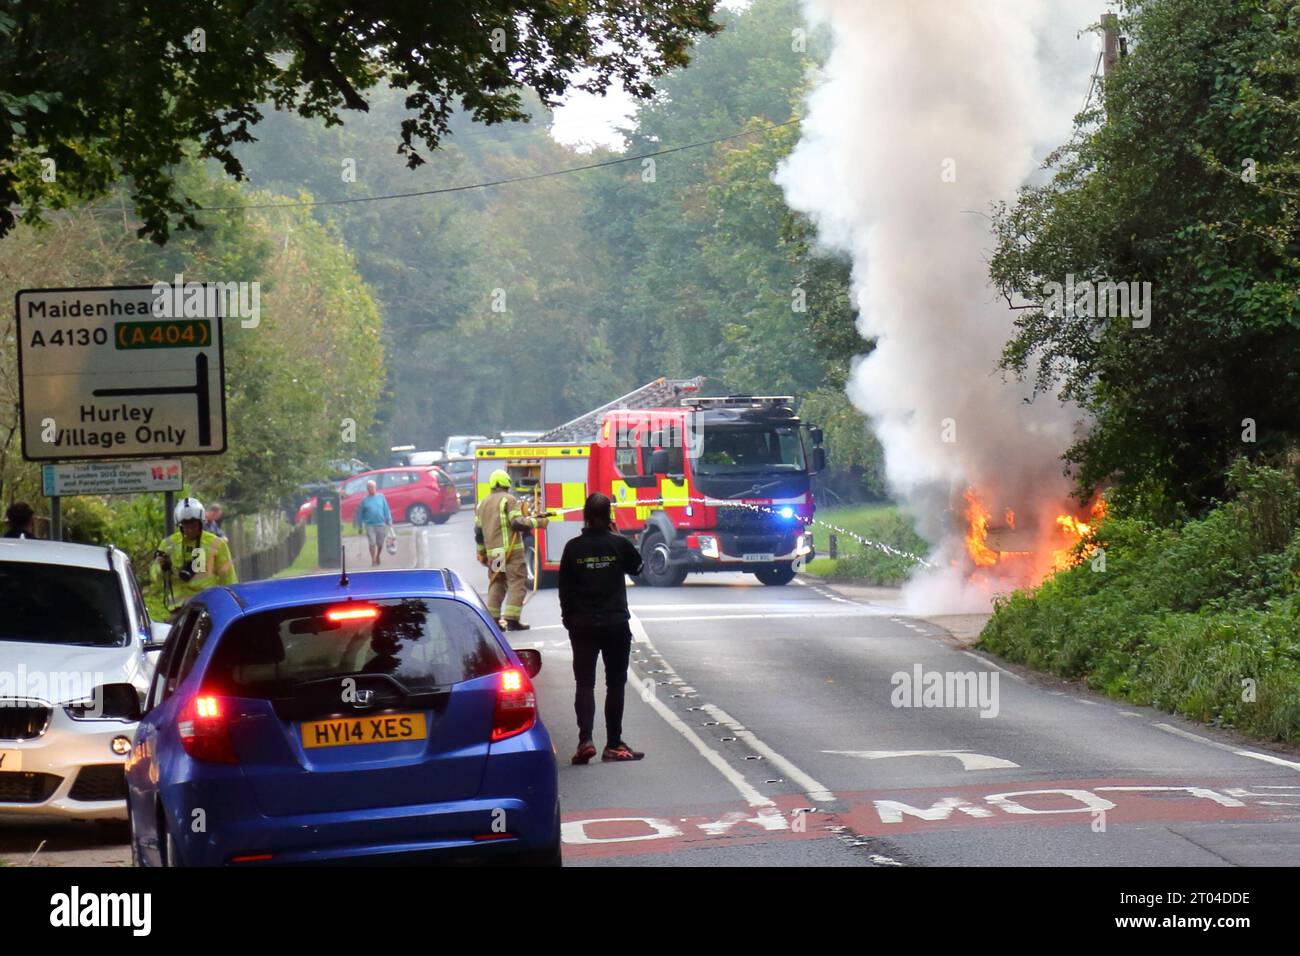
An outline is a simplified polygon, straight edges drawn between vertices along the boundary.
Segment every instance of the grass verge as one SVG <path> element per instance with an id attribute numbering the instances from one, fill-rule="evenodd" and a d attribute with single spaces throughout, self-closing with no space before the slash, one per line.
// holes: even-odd
<path id="1" fill-rule="evenodd" d="M 905 556 L 894 555 L 854 539 L 853 535 L 912 554 L 924 555 L 929 545 L 916 533 L 911 517 L 891 503 L 818 509 L 814 529 L 816 545 L 820 555 L 806 566 L 805 573 L 829 580 L 853 581 L 875 585 L 896 586 L 904 582 L 916 563 Z M 838 558 L 828 558 L 830 534 L 836 534 Z M 832 529 L 837 527 L 852 534 L 847 534 Z"/>

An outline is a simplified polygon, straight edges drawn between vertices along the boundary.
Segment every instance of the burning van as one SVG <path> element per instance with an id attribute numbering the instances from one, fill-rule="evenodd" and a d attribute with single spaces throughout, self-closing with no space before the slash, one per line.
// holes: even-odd
<path id="1" fill-rule="evenodd" d="M 1052 572 L 1071 566 L 1088 553 L 1088 546 L 1081 554 L 1079 544 L 1090 542 L 1097 524 L 1105 513 L 1105 500 L 1098 495 L 1082 514 L 1054 504 L 1019 512 L 1008 504 L 991 500 L 973 488 L 966 488 L 955 511 L 963 525 L 964 557 L 970 578 L 988 577 L 1019 586 L 1033 586 Z"/>

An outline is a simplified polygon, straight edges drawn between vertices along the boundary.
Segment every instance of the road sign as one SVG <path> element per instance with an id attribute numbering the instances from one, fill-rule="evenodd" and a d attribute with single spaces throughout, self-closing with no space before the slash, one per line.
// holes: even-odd
<path id="1" fill-rule="evenodd" d="M 155 296 L 151 286 L 23 290 L 16 295 L 23 458 L 34 461 L 112 459 L 224 453 L 226 436 L 222 323 L 219 315 L 159 319 L 153 311 Z"/>
<path id="2" fill-rule="evenodd" d="M 182 489 L 182 465 L 178 459 L 142 460 L 48 464 L 42 466 L 43 495 L 56 497 L 82 495 L 127 494 L 178 491 Z"/>

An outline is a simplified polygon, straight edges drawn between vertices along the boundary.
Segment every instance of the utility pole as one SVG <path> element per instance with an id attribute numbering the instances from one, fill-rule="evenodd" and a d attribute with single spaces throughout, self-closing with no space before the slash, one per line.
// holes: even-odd
<path id="1" fill-rule="evenodd" d="M 1119 53 L 1118 16 L 1113 13 L 1103 13 L 1100 18 L 1100 22 L 1104 36 L 1103 59 L 1103 77 L 1109 77 L 1118 61 Z"/>

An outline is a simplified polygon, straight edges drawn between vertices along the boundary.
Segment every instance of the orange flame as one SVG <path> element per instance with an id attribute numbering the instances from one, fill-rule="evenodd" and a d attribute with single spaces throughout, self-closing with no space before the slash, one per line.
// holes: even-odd
<path id="1" fill-rule="evenodd" d="M 1068 512 L 1043 516 L 1049 522 L 1040 535 L 1035 535 L 1032 513 L 1029 527 L 1023 533 L 1017 530 L 1017 515 L 1013 509 L 1004 507 L 1001 524 L 994 527 L 994 520 L 978 491 L 971 486 L 964 491 L 965 549 L 976 571 L 997 567 L 997 575 L 1010 580 L 1022 580 L 1026 583 L 1036 583 L 1049 574 L 1071 567 L 1092 555 L 1096 548 L 1093 539 L 1099 523 L 1106 513 L 1106 502 L 1098 495 L 1083 516 Z"/>
<path id="2" fill-rule="evenodd" d="M 1090 520 L 1086 522 L 1067 513 L 1056 516 L 1056 523 L 1065 532 L 1086 543 L 1086 547 L 1080 553 L 1074 553 L 1074 547 L 1054 552 L 1055 570 L 1060 570 L 1081 562 L 1094 552 L 1096 546 L 1087 540 L 1092 537 L 1099 522 L 1106 516 L 1106 501 L 1099 495 L 1089 508 Z"/>
<path id="3" fill-rule="evenodd" d="M 998 562 L 998 554 L 987 546 L 988 526 L 990 515 L 981 502 L 973 489 L 969 488 L 965 491 L 967 530 L 965 540 L 966 550 L 977 567 L 991 567 Z"/>
<path id="4" fill-rule="evenodd" d="M 1092 533 L 1092 529 L 1090 525 L 1068 514 L 1059 514 L 1055 519 L 1057 524 L 1065 531 L 1081 539 L 1087 537 Z"/>

